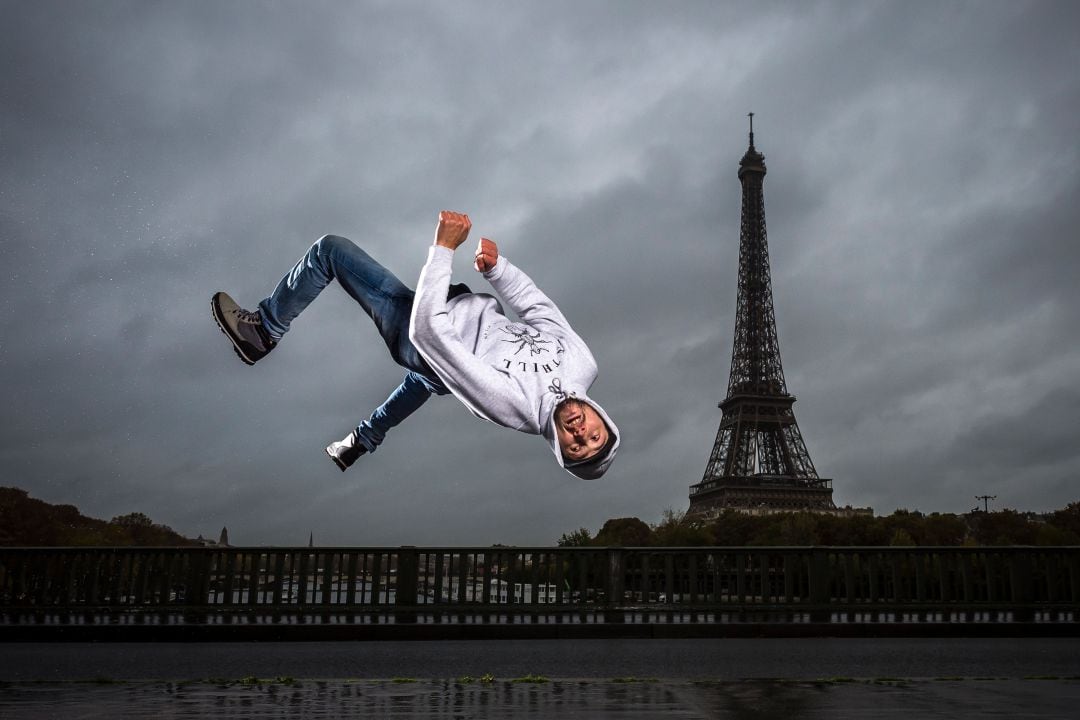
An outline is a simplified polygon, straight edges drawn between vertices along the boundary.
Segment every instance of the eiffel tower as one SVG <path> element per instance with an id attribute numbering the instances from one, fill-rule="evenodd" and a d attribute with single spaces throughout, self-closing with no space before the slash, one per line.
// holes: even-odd
<path id="1" fill-rule="evenodd" d="M 751 112 L 749 146 L 739 165 L 738 175 L 742 188 L 737 314 L 727 397 L 720 405 L 723 417 L 702 481 L 690 487 L 688 515 L 712 516 L 726 509 L 753 512 L 802 511 L 835 512 L 830 479 L 820 479 L 803 441 L 792 408 L 796 398 L 788 393 L 780 358 L 773 303 L 763 198 L 764 156 L 755 149 Z"/>

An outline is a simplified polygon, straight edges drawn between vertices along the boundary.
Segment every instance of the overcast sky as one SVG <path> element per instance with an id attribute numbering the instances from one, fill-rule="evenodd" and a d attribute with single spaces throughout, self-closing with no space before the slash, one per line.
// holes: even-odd
<path id="1" fill-rule="evenodd" d="M 740 198 L 737 164 L 747 146 L 747 112 L 754 111 L 756 148 L 766 155 L 765 203 L 779 342 L 797 419 L 819 474 L 833 479 L 836 504 L 966 513 L 981 494 L 997 495 L 990 507 L 1048 511 L 1080 499 L 1080 157 L 1080 4 L 1072 2 L 502 2 L 6 1 L 0 2 L 0 356 L 0 482 L 105 519 L 136 510 L 189 536 L 228 533 L 239 544 L 336 544 L 369 545 L 552 544 L 562 533 L 626 515 L 657 523 L 665 508 L 684 510 L 715 441 L 730 365 L 736 295 Z M 402 378 L 369 320 L 335 284 L 308 309 L 274 353 L 254 368 L 239 363 L 209 315 L 209 297 L 221 289 L 253 308 L 315 239 L 328 232 L 350 237 L 413 287 L 442 208 L 463 211 L 555 300 L 593 350 L 601 370 L 592 392 L 623 429 L 622 451 L 602 481 L 579 481 L 557 467 L 543 441 L 475 419 L 452 397 L 435 398 L 345 475 L 322 452 L 368 414 Z M 454 279 L 490 289 L 470 267 L 471 250 L 456 259 Z"/>

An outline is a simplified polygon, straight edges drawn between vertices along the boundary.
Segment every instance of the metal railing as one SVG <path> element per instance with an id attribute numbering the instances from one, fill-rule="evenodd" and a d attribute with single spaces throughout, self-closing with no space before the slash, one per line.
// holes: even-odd
<path id="1" fill-rule="evenodd" d="M 142 615 L 163 623 L 274 622 L 291 617 L 312 622 L 512 622 L 521 617 L 556 618 L 561 622 L 716 622 L 752 619 L 765 622 L 932 618 L 1077 621 L 1080 608 L 1080 547 L 929 547 L 473 548 L 0 548 L 0 623 L 119 622 Z"/>

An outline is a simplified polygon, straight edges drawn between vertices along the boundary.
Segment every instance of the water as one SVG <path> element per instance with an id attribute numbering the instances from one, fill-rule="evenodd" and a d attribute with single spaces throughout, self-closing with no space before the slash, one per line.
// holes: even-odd
<path id="1" fill-rule="evenodd" d="M 0 717 L 6 719 L 165 717 L 279 718 L 290 717 L 531 718 L 831 718 L 1072 718 L 1080 704 L 1080 638 L 853 638 L 789 639 L 416 641 L 255 643 L 3 643 L 0 653 Z"/>

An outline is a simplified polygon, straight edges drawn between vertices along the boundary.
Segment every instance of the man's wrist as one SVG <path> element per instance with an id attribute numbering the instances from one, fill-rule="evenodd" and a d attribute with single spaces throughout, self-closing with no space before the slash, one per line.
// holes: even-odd
<path id="1" fill-rule="evenodd" d="M 435 243 L 433 243 L 429 248 L 429 257 L 442 256 L 451 261 L 454 256 L 454 249 Z"/>
<path id="2" fill-rule="evenodd" d="M 496 262 L 497 263 L 482 274 L 485 279 L 490 280 L 496 279 L 502 275 L 506 266 L 504 257 L 500 255 Z"/>

